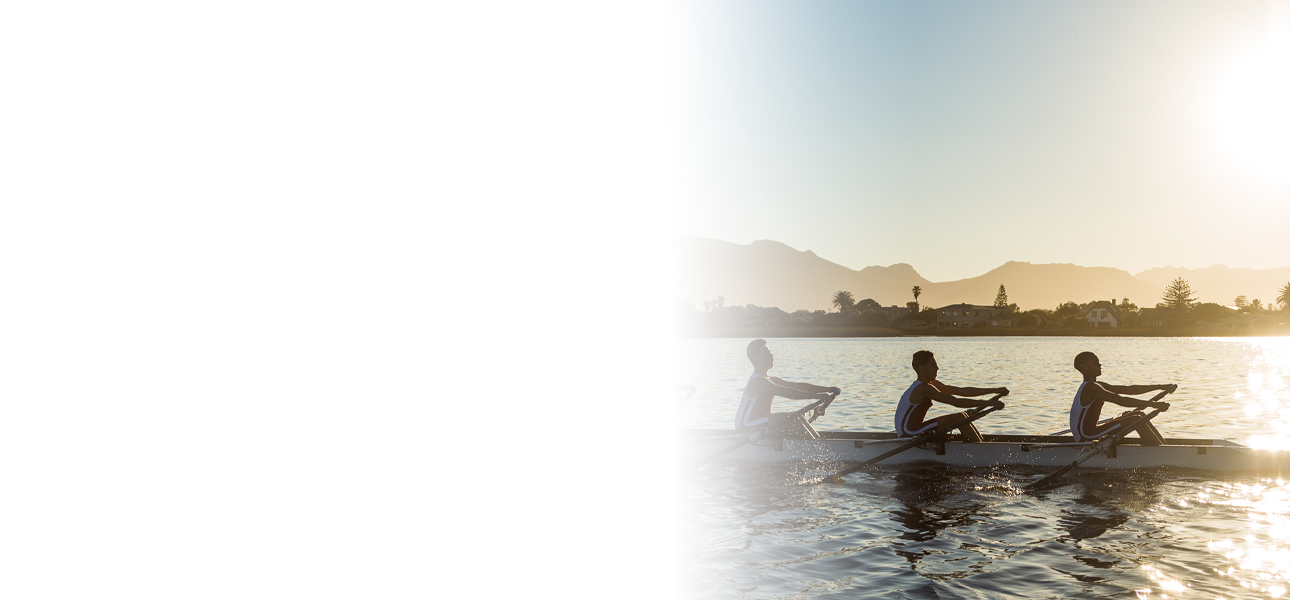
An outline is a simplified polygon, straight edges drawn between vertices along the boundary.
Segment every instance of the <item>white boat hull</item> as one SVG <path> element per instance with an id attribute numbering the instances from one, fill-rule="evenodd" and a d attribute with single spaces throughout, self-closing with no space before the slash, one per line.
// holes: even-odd
<path id="1" fill-rule="evenodd" d="M 1290 473 L 1290 451 L 1256 450 L 1224 440 L 1192 439 L 1167 439 L 1164 446 L 1140 446 L 1135 438 L 1127 438 L 1115 448 L 1114 457 L 1101 453 L 1082 464 L 1081 468 L 1117 469 L 1122 470 L 1156 467 L 1174 467 L 1226 472 L 1253 471 Z M 1088 445 L 1075 445 L 1071 436 L 987 436 L 983 443 L 944 442 L 940 450 L 933 444 L 912 448 L 881 461 L 878 465 L 898 465 L 922 462 L 934 462 L 963 467 L 980 467 L 1018 465 L 1055 468 L 1067 465 L 1088 449 Z M 896 441 L 892 433 L 819 432 L 821 439 L 762 440 L 742 445 L 718 459 L 764 463 L 799 462 L 809 463 L 858 462 L 867 460 L 894 449 L 907 440 Z M 706 458 L 714 456 L 742 439 L 733 432 L 708 430 L 687 435 L 691 457 Z"/>

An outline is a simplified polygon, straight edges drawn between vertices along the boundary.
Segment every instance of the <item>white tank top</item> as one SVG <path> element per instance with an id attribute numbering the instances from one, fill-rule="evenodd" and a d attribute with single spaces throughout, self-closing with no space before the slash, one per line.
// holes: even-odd
<path id="1" fill-rule="evenodd" d="M 609 382 L 614 381 L 614 377 L 606 377 L 604 381 L 600 382 L 600 387 L 596 387 L 596 394 L 591 394 L 591 409 L 587 411 L 587 427 L 595 427 L 596 423 L 600 421 L 600 410 L 605 407 L 605 402 L 600 400 L 600 391 L 604 389 Z"/>
<path id="2" fill-rule="evenodd" d="M 926 429 L 926 427 L 913 431 L 906 430 L 906 426 L 910 417 L 910 413 L 915 409 L 915 405 L 911 401 L 912 392 L 923 382 L 920 380 L 915 380 L 902 396 L 896 409 L 895 422 L 895 429 L 898 437 L 906 437 L 920 433 Z M 922 416 L 919 416 L 918 421 L 921 422 L 929 407 L 922 407 Z M 926 403 L 930 404 L 930 400 Z"/>
<path id="3" fill-rule="evenodd" d="M 759 378 L 768 379 L 768 377 L 754 373 L 749 379 L 747 383 L 739 406 L 736 413 L 735 425 L 737 429 L 760 426 L 770 421 L 767 416 L 752 421 L 746 422 L 753 409 L 761 400 L 760 398 L 754 398 L 750 396 L 748 390 L 755 379 Z"/>
<path id="4" fill-rule="evenodd" d="M 1070 429 L 1075 441 L 1086 441 L 1082 429 L 1082 425 L 1089 410 L 1093 408 L 1092 403 L 1087 406 L 1081 405 L 1082 391 L 1088 382 L 1086 381 L 1081 385 L 1074 398 L 1070 413 Z"/>

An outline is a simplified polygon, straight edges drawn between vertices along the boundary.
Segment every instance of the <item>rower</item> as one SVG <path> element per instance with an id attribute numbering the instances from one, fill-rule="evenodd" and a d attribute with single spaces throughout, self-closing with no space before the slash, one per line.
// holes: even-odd
<path id="1" fill-rule="evenodd" d="M 494 408 L 493 415 L 479 425 L 472 425 L 458 421 L 448 421 L 448 427 L 455 431 L 495 431 L 504 433 L 511 432 L 522 434 L 529 424 L 524 422 L 524 414 L 511 403 L 511 387 L 503 383 L 496 383 L 480 396 L 488 396 L 488 403 Z"/>
<path id="2" fill-rule="evenodd" d="M 591 408 L 587 414 L 588 426 L 606 425 L 619 419 L 630 418 L 643 412 L 648 412 L 649 408 L 641 408 L 622 413 L 623 400 L 636 400 L 645 403 L 657 403 L 663 401 L 677 400 L 681 396 L 664 396 L 662 392 L 699 391 L 698 387 L 677 383 L 642 383 L 628 376 L 632 371 L 632 357 L 621 350 L 611 350 L 605 356 L 605 364 L 609 369 L 609 375 L 596 389 L 596 394 L 591 396 Z M 637 434 L 665 436 L 677 434 L 672 422 L 658 413 L 654 413 L 630 425 L 611 427 L 608 434 Z"/>
<path id="3" fill-rule="evenodd" d="M 1169 404 L 1164 402 L 1151 402 L 1123 396 L 1118 394 L 1138 395 L 1158 390 L 1172 392 L 1177 389 L 1176 384 L 1142 385 L 1113 385 L 1096 381 L 1102 372 L 1100 361 L 1094 353 L 1085 351 L 1078 354 L 1074 360 L 1074 366 L 1083 376 L 1084 381 L 1075 395 L 1070 414 L 1071 432 L 1076 442 L 1090 441 L 1117 430 L 1127 421 L 1143 416 L 1143 411 L 1131 410 L 1103 423 L 1098 423 L 1102 405 L 1108 402 L 1128 407 L 1168 409 Z M 1156 446 L 1164 444 L 1164 440 L 1159 431 L 1147 421 L 1135 428 L 1143 445 Z"/>
<path id="4" fill-rule="evenodd" d="M 901 397 L 896 410 L 895 426 L 898 437 L 911 437 L 944 425 L 953 425 L 970 417 L 964 412 L 948 414 L 925 420 L 926 415 L 934 401 L 961 408 L 996 406 L 1001 410 L 1004 405 L 999 401 L 974 400 L 955 396 L 979 396 L 989 394 L 1007 395 L 1009 391 L 1006 387 L 984 388 L 950 386 L 937 380 L 938 367 L 933 352 L 921 349 L 913 355 L 912 366 L 918 377 Z M 968 422 L 957 428 L 965 442 L 982 442 L 983 438 L 975 426 Z"/>
<path id="5" fill-rule="evenodd" d="M 794 413 L 771 413 L 773 399 L 777 396 L 793 399 L 806 399 L 829 400 L 836 397 L 842 391 L 837 387 L 824 387 L 806 383 L 791 382 L 768 375 L 768 371 L 774 364 L 774 358 L 764 339 L 756 339 L 748 344 L 746 352 L 755 369 L 748 381 L 736 414 L 736 429 L 742 431 L 759 427 L 773 427 L 781 424 L 786 419 L 795 419 Z M 800 433 L 809 438 L 817 437 L 809 433 L 809 428 L 803 421 Z"/>

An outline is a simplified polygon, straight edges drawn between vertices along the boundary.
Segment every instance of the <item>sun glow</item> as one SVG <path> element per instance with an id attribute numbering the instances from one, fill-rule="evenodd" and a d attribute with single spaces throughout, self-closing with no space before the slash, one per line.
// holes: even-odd
<path id="1" fill-rule="evenodd" d="M 1290 186 L 1290 111 L 1286 107 L 1290 106 L 1290 37 L 1282 29 L 1266 42 L 1248 50 L 1231 64 L 1217 87 L 1211 105 L 1211 119 L 1220 148 L 1237 169 L 1262 184 L 1280 188 Z"/>

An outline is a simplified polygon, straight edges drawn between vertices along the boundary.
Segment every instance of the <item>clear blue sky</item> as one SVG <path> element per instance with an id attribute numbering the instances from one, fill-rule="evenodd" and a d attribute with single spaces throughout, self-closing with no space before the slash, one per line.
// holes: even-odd
<path id="1" fill-rule="evenodd" d="M 1039 3 L 770 3 L 694 1 L 635 3 L 489 3 L 133 1 L 46 1 L 27 4 L 26 258 L 100 257 L 312 240 L 361 239 L 421 246 L 451 243 L 523 246 L 552 231 L 623 217 L 689 234 L 733 241 L 777 240 L 854 268 L 908 262 L 933 281 L 975 276 L 1008 260 L 1141 269 L 1156 266 L 1290 266 L 1290 111 L 1273 100 L 1290 91 L 1290 45 L 1281 46 L 1290 18 L 1286 0 Z"/>

